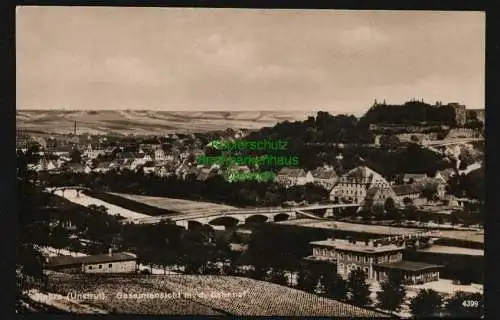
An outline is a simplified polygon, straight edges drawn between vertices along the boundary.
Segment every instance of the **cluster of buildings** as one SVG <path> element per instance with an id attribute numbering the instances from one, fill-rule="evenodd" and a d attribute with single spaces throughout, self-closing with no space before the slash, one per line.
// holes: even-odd
<path id="1" fill-rule="evenodd" d="M 433 202 L 445 202 L 449 203 L 452 198 L 446 191 L 447 180 L 455 173 L 452 169 L 440 171 L 433 177 L 429 177 L 425 174 L 405 174 L 396 181 L 389 181 L 373 170 L 365 166 L 355 168 L 343 175 L 338 176 L 333 168 L 325 166 L 311 171 L 297 168 L 284 168 L 279 171 L 276 177 L 276 181 L 286 187 L 311 183 L 321 186 L 330 192 L 330 200 L 339 203 L 356 203 L 367 209 L 379 205 L 385 205 L 387 199 L 392 198 L 396 206 L 402 206 L 410 204 L 417 205 L 423 205 Z"/>

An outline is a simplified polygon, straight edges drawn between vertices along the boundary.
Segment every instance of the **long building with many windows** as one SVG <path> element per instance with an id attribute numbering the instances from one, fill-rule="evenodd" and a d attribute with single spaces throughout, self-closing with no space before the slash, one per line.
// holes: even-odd
<path id="1" fill-rule="evenodd" d="M 422 283 L 439 280 L 439 271 L 442 266 L 418 262 L 408 261 L 403 261 L 403 252 L 406 248 L 403 241 L 392 243 L 385 243 L 376 240 L 362 241 L 335 239 L 328 239 L 321 241 L 316 241 L 311 243 L 313 247 L 313 255 L 306 258 L 307 261 L 329 262 L 333 264 L 337 272 L 342 278 L 347 279 L 352 271 L 356 269 L 362 269 L 370 282 L 386 280 L 390 273 L 397 272 L 402 275 L 404 281 L 409 284 Z"/>

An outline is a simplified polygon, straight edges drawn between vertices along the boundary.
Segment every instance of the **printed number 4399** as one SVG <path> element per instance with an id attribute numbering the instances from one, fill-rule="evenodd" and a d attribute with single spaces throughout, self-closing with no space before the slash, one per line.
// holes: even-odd
<path id="1" fill-rule="evenodd" d="M 462 302 L 462 306 L 468 308 L 475 308 L 479 306 L 479 301 L 475 300 L 465 300 Z"/>

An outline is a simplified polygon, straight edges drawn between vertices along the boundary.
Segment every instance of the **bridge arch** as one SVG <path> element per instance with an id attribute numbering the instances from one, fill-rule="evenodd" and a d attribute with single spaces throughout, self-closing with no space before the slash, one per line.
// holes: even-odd
<path id="1" fill-rule="evenodd" d="M 268 222 L 269 218 L 268 216 L 260 214 L 254 214 L 256 215 L 252 215 L 246 218 L 245 221 L 247 223 L 263 223 Z"/>
<path id="2" fill-rule="evenodd" d="M 237 224 L 244 222 L 239 219 L 235 217 L 231 216 L 224 216 L 222 217 L 217 217 L 213 219 L 208 222 L 209 225 L 221 225 L 226 227 L 226 229 L 230 228 L 234 228 Z"/>
<path id="3" fill-rule="evenodd" d="M 288 213 L 279 213 L 275 215 L 274 214 L 273 221 L 275 221 L 276 222 L 289 220 L 291 217 L 292 216 Z"/>
<path id="4" fill-rule="evenodd" d="M 201 229 L 203 225 L 201 222 L 194 220 L 188 220 L 187 223 L 187 230 L 191 231 L 194 230 Z"/>

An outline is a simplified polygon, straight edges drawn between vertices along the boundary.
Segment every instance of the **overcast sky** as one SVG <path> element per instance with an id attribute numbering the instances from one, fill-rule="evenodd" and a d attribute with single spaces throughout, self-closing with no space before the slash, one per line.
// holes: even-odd
<path id="1" fill-rule="evenodd" d="M 16 27 L 17 73 L 17 107 L 23 108 L 114 109 L 118 108 L 172 110 L 326 110 L 358 114 L 364 112 L 376 99 L 398 104 L 414 97 L 433 103 L 437 100 L 462 102 L 471 108 L 484 108 L 485 16 L 480 12 L 285 10 L 70 7 L 18 7 Z"/>

